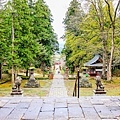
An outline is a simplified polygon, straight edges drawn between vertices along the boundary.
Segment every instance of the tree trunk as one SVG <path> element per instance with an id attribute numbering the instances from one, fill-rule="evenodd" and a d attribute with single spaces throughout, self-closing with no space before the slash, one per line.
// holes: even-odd
<path id="1" fill-rule="evenodd" d="M 29 72 L 27 67 L 26 72 L 26 76 L 28 76 L 28 72 Z"/>
<path id="2" fill-rule="evenodd" d="M 119 8 L 120 4 L 120 0 L 118 0 L 118 2 L 116 8 L 114 9 L 115 11 L 114 10 L 114 16 L 112 16 L 113 14 L 111 14 L 111 10 L 110 7 L 111 9 L 109 2 L 106 0 L 104 0 L 106 3 L 108 7 L 108 11 L 110 20 L 111 21 L 111 25 L 110 25 L 112 29 L 112 34 L 111 47 L 111 52 L 109 60 L 108 68 L 107 75 L 107 80 L 111 81 L 112 79 L 112 65 L 114 50 L 114 42 L 115 34 L 114 36 L 115 32 L 115 20 L 117 15 L 117 11 Z"/>
<path id="3" fill-rule="evenodd" d="M 101 28 L 101 37 L 103 44 L 103 66 L 102 73 L 102 77 L 104 80 L 108 77 L 106 75 L 106 71 L 107 65 L 106 67 L 107 63 L 106 65 L 107 61 L 107 44 L 105 35 L 104 30 L 104 28 Z"/>
<path id="4" fill-rule="evenodd" d="M 0 62 L 0 79 L 2 79 L 2 64 Z"/>
<path id="5" fill-rule="evenodd" d="M 43 77 L 45 77 L 45 66 L 44 62 L 42 62 L 41 67 L 41 69 L 43 73 Z"/>
<path id="6" fill-rule="evenodd" d="M 13 55 L 14 55 L 14 21 L 13 21 L 13 16 L 12 16 L 12 86 L 14 86 L 15 75 L 14 75 L 14 59 L 13 59 Z M 13 15 L 13 14 L 12 14 Z"/>
<path id="7" fill-rule="evenodd" d="M 107 80 L 110 81 L 112 80 L 112 64 L 114 51 L 114 36 L 115 28 L 113 24 L 112 29 L 112 39 L 111 52 L 108 66 L 107 76 Z"/>
<path id="8" fill-rule="evenodd" d="M 14 66 L 12 66 L 12 86 L 14 86 L 14 82 L 15 78 L 14 80 L 15 76 L 14 71 Z"/>

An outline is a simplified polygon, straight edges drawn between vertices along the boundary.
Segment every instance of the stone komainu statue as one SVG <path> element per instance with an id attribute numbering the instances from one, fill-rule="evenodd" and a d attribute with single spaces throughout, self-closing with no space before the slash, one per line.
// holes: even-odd
<path id="1" fill-rule="evenodd" d="M 96 87 L 97 90 L 100 89 L 104 90 L 104 87 L 101 82 L 101 77 L 100 76 L 96 76 L 96 85 L 97 89 Z"/>
<path id="2" fill-rule="evenodd" d="M 20 76 L 17 76 L 15 80 L 15 89 L 17 89 L 17 91 L 20 91 L 20 87 L 22 79 Z"/>

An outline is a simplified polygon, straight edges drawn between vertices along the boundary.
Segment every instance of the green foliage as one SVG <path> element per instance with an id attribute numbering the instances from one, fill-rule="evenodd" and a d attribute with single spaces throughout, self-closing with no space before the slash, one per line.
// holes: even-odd
<path id="1" fill-rule="evenodd" d="M 8 51 L 10 51 L 10 47 L 7 46 L 10 46 L 11 42 L 10 38 L 11 39 L 10 35 L 11 33 L 11 26 L 10 28 L 11 23 L 11 19 L 9 15 L 9 8 L 5 8 L 5 10 L 3 9 L 0 10 L 0 63 L 3 63 L 6 59 L 7 61 L 9 54 L 10 56 L 10 52 Z"/>
<path id="2" fill-rule="evenodd" d="M 75 36 L 78 36 L 80 34 L 79 27 L 80 22 L 81 22 L 84 15 L 84 13 L 81 7 L 81 4 L 77 1 L 79 0 L 72 0 L 70 4 L 70 8 L 69 6 L 67 13 L 66 11 L 66 15 L 64 21 L 65 27 L 67 31 L 73 32 Z"/>
<path id="3" fill-rule="evenodd" d="M 65 48 L 63 52 L 66 54 L 66 64 L 73 73 L 75 69 L 75 66 L 79 66 L 81 57 L 82 56 L 86 53 L 83 51 L 80 52 L 80 50 L 81 50 L 83 46 L 82 47 L 81 43 L 84 44 L 80 36 L 81 36 L 82 32 L 80 27 L 80 23 L 81 23 L 84 17 L 84 15 L 85 15 L 80 3 L 76 0 L 75 0 L 71 1 L 71 2 L 67 12 L 66 11 L 66 15 L 64 21 L 66 31 L 65 36 L 66 41 L 65 46 Z"/>
<path id="4" fill-rule="evenodd" d="M 7 3 L 4 7 L 5 8 L 0 10 L 0 49 L 1 47 L 0 51 L 0 63 L 2 63 L 6 61 L 9 67 L 13 66 L 16 68 L 23 68 L 28 69 L 30 65 L 31 64 L 35 64 L 38 68 L 43 63 L 47 64 L 45 65 L 47 66 L 51 64 L 51 57 L 58 48 L 57 36 L 56 35 L 51 24 L 52 20 L 52 16 L 48 7 L 43 0 L 39 0 L 36 2 L 31 1 L 33 0 L 12 0 Z M 12 27 L 13 24 L 13 29 Z"/>
<path id="5" fill-rule="evenodd" d="M 42 54 L 38 55 L 37 58 L 37 64 L 39 60 L 39 66 L 43 63 L 47 65 L 45 66 L 50 66 L 51 58 L 51 54 L 52 56 L 57 49 L 58 51 L 58 45 L 57 38 L 53 30 L 53 28 L 51 24 L 52 20 L 52 16 L 48 7 L 43 0 L 38 0 L 35 5 L 34 10 L 34 29 L 33 33 L 35 34 L 35 38 L 39 43 L 40 44 L 45 47 L 43 48 L 42 49 Z"/>
<path id="6" fill-rule="evenodd" d="M 64 20 L 65 28 L 65 37 L 66 43 L 65 41 L 65 46 L 62 52 L 66 55 L 66 65 L 71 68 L 73 67 L 73 68 L 77 66 L 83 66 L 83 64 L 93 57 L 96 54 L 103 54 L 104 50 L 103 48 L 106 47 L 106 50 L 108 56 L 110 53 L 112 43 L 111 45 L 111 42 L 112 36 L 111 38 L 112 32 L 111 23 L 108 11 L 108 7 L 107 6 L 104 2 L 103 0 L 96 0 L 94 1 L 90 0 L 89 5 L 89 11 L 85 14 L 80 6 L 81 3 L 76 0 L 72 0 L 69 7 Z M 119 52 L 120 54 L 119 48 L 120 46 L 119 41 L 120 43 L 119 34 L 119 22 L 120 18 L 118 16 L 116 19 L 115 28 L 116 26 L 115 33 L 115 37 L 116 35 L 115 42 L 114 60 L 113 63 L 115 64 L 119 64 Z M 111 1 L 109 1 L 110 9 L 112 17 L 113 18 L 114 9 L 113 4 Z M 105 46 L 103 46 L 103 40 L 105 40 Z M 103 37 L 102 34 L 101 34 L 103 31 Z M 76 12 L 79 11 L 78 13 Z"/>

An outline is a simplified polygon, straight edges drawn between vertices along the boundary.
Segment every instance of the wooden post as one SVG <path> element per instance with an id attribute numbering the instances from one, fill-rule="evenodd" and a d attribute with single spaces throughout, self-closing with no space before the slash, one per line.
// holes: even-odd
<path id="1" fill-rule="evenodd" d="M 75 97 L 76 95 L 76 81 L 75 83 Z"/>
<path id="2" fill-rule="evenodd" d="M 79 97 L 79 69 L 78 72 L 78 76 L 77 74 L 78 80 L 78 99 Z"/>

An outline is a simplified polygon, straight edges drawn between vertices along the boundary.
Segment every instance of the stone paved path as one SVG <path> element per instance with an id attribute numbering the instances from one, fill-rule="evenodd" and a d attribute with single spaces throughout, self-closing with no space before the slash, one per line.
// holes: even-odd
<path id="1" fill-rule="evenodd" d="M 67 91 L 64 84 L 64 80 L 62 75 L 60 74 L 55 74 L 54 77 L 50 90 L 49 95 L 49 97 L 67 97 Z"/>
<path id="2" fill-rule="evenodd" d="M 0 120 L 120 120 L 120 96 L 113 97 L 107 96 L 92 96 L 88 97 L 80 97 L 79 99 L 75 97 L 62 97 L 56 98 L 48 97 L 44 98 L 34 97 L 1 97 L 0 100 Z"/>

